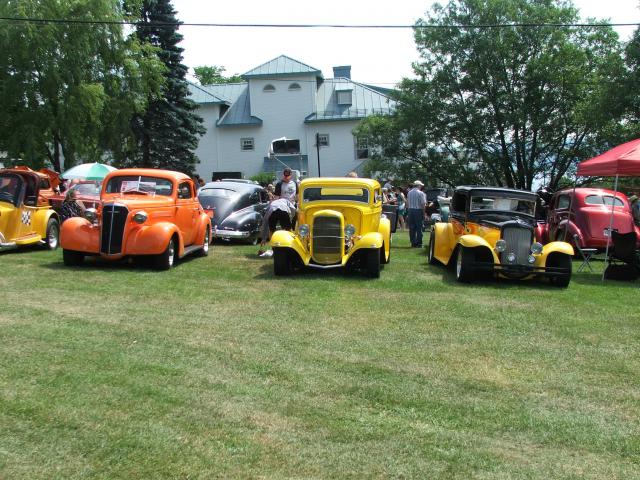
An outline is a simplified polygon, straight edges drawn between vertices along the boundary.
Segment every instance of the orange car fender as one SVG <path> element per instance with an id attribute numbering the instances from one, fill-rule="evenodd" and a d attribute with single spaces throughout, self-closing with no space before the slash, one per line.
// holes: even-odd
<path id="1" fill-rule="evenodd" d="M 174 234 L 177 235 L 179 245 L 176 246 L 181 257 L 184 253 L 184 242 L 181 234 L 175 224 L 168 222 L 159 222 L 148 226 L 142 225 L 129 231 L 126 240 L 126 246 L 123 252 L 126 255 L 155 255 L 163 253 L 166 249 L 171 238 Z"/>
<path id="2" fill-rule="evenodd" d="M 197 234 L 195 238 L 195 243 L 200 244 L 204 243 L 204 236 L 207 231 L 211 231 L 211 222 L 210 218 L 206 213 L 202 213 L 200 216 L 198 221 Z"/>
<path id="3" fill-rule="evenodd" d="M 96 254 L 99 252 L 100 242 L 100 231 L 99 227 L 93 225 L 87 219 L 80 217 L 73 217 L 64 221 L 61 227 L 60 236 L 60 244 L 63 249 Z"/>

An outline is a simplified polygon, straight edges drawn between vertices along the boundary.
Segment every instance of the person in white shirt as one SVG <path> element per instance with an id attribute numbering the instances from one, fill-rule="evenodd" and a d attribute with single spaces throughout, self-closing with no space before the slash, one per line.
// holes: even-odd
<path id="1" fill-rule="evenodd" d="M 427 202 L 426 194 L 421 190 L 424 185 L 421 181 L 417 180 L 413 182 L 413 188 L 409 191 L 407 196 L 408 218 L 410 242 L 412 247 L 417 248 L 422 248 L 424 218 L 425 214 L 425 209 Z"/>
<path id="2" fill-rule="evenodd" d="M 276 198 L 285 198 L 291 202 L 295 204 L 297 199 L 296 200 L 297 192 L 297 184 L 292 177 L 291 169 L 285 168 L 283 172 L 283 176 L 281 181 L 276 184 L 274 193 Z"/>

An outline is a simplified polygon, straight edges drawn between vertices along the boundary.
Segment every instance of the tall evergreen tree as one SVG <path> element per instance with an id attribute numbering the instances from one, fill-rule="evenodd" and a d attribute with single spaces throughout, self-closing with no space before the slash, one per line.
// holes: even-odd
<path id="1" fill-rule="evenodd" d="M 178 46 L 183 37 L 178 31 L 179 24 L 170 0 L 143 0 L 137 32 L 140 40 L 157 48 L 158 57 L 166 65 L 164 92 L 160 98 L 152 99 L 145 114 L 134 117 L 132 127 L 134 131 L 137 143 L 135 151 L 123 164 L 153 168 L 165 168 L 191 174 L 198 160 L 194 153 L 199 141 L 199 137 L 205 132 L 201 118 L 193 112 L 198 106 L 188 98 L 189 92 L 185 77 L 188 69 L 181 63 L 183 49 Z"/>

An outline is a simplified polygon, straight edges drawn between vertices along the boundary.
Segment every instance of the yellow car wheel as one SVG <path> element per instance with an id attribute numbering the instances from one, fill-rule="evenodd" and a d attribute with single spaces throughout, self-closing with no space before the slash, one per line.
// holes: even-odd
<path id="1" fill-rule="evenodd" d="M 47 249 L 52 250 L 56 250 L 59 245 L 60 224 L 56 218 L 51 217 L 48 221 L 46 230 L 45 239 Z"/>

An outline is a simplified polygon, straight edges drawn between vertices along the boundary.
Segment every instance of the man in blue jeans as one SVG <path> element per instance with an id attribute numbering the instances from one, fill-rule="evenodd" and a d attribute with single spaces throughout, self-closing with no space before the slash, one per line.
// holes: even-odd
<path id="1" fill-rule="evenodd" d="M 422 189 L 425 185 L 419 180 L 413 181 L 413 188 L 409 191 L 407 196 L 408 218 L 410 242 L 412 247 L 417 248 L 422 248 L 423 228 L 425 209 L 427 201 L 426 196 Z"/>

